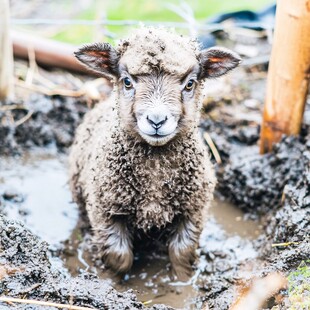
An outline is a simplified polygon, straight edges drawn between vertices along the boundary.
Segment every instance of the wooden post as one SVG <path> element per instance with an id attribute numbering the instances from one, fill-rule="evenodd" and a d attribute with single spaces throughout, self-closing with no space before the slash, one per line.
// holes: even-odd
<path id="1" fill-rule="evenodd" d="M 12 46 L 9 34 L 9 0 L 1 0 L 0 3 L 0 100 L 3 100 L 13 95 L 13 55 Z"/>
<path id="2" fill-rule="evenodd" d="M 262 123 L 260 146 L 260 152 L 263 153 L 270 151 L 274 143 L 278 142 L 283 134 L 290 135 L 295 135 L 299 134 L 302 122 L 310 76 L 310 0 L 277 0 L 277 7 L 276 20 L 273 47 L 269 67 L 267 86 L 267 90 Z"/>

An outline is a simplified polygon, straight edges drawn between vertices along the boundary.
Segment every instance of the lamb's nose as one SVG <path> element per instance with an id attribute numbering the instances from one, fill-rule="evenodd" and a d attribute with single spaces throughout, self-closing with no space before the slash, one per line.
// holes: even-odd
<path id="1" fill-rule="evenodd" d="M 153 128 L 157 130 L 158 129 L 166 122 L 168 118 L 167 117 L 167 116 L 160 117 L 156 116 L 148 115 L 147 117 L 147 121 L 150 123 Z"/>

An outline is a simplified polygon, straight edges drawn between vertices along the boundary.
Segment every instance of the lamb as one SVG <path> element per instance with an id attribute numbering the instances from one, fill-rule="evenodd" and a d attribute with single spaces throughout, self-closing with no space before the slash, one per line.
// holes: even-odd
<path id="1" fill-rule="evenodd" d="M 216 47 L 200 51 L 197 41 L 179 35 L 172 31 L 154 28 L 139 28 L 128 39 L 120 41 L 116 49 L 107 43 L 96 43 L 83 46 L 75 54 L 78 60 L 97 73 L 114 80 L 114 92 L 107 101 L 100 103 L 86 115 L 77 132 L 70 156 L 70 184 L 74 200 L 86 209 L 94 235 L 94 241 L 100 248 L 100 252 L 106 266 L 118 273 L 128 272 L 133 262 L 133 242 L 145 234 L 149 238 L 159 238 L 167 247 L 173 271 L 179 279 L 186 279 L 191 273 L 199 236 L 201 232 L 203 212 L 209 206 L 216 181 L 212 165 L 198 129 L 204 80 L 220 76 L 236 67 L 240 62 L 239 56 L 228 49 Z"/>

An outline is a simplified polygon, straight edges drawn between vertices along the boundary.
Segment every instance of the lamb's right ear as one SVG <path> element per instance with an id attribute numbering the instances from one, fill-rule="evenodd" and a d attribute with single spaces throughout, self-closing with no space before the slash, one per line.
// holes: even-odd
<path id="1" fill-rule="evenodd" d="M 118 62 L 119 58 L 116 50 L 108 43 L 95 43 L 93 44 L 87 44 L 81 47 L 78 51 L 74 53 L 76 58 L 89 68 L 92 70 L 102 74 L 109 77 L 118 77 Z"/>
<path id="2" fill-rule="evenodd" d="M 214 47 L 201 51 L 200 56 L 200 68 L 201 70 L 199 78 L 201 79 L 218 77 L 224 74 L 238 66 L 240 64 L 241 60 L 240 56 L 234 52 L 228 49 L 221 47 Z"/>

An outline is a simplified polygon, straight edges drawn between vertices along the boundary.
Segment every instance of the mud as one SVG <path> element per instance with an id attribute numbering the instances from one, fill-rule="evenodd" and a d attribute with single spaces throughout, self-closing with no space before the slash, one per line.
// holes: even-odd
<path id="1" fill-rule="evenodd" d="M 39 236 L 51 246 L 56 246 L 65 241 L 75 227 L 79 216 L 77 206 L 72 201 L 67 181 L 68 178 L 66 168 L 66 156 L 60 154 L 36 152 L 26 153 L 20 158 L 2 158 L 0 162 L 0 198 L 0 205 L 1 213 L 12 219 L 18 220 L 24 222 L 26 226 L 31 228 L 33 233 Z"/>
<path id="2" fill-rule="evenodd" d="M 26 298 L 42 299 L 64 303 L 72 301 L 77 305 L 85 305 L 102 309 L 112 309 L 117 299 L 118 308 L 127 305 L 131 309 L 144 309 L 143 301 L 148 304 L 161 303 L 181 309 L 200 309 L 206 301 L 211 309 L 226 309 L 236 296 L 236 285 L 244 284 L 255 275 L 263 275 L 273 270 L 290 271 L 310 256 L 309 241 L 309 154 L 306 134 L 298 138 L 284 138 L 282 142 L 275 147 L 274 152 L 264 157 L 252 154 L 258 150 L 253 139 L 240 141 L 248 126 L 254 135 L 253 124 L 244 123 L 229 129 L 214 121 L 210 126 L 222 126 L 226 135 L 216 131 L 209 131 L 212 135 L 219 134 L 226 145 L 231 145 L 230 151 L 217 145 L 224 162 L 223 168 L 217 167 L 219 179 L 219 195 L 228 194 L 231 199 L 230 192 L 227 187 L 236 182 L 234 178 L 224 181 L 220 178 L 230 172 L 234 162 L 238 163 L 235 151 L 239 150 L 239 158 L 242 154 L 249 154 L 242 159 L 251 163 L 242 165 L 239 159 L 239 174 L 252 178 L 247 167 L 262 169 L 263 164 L 277 173 L 277 179 L 287 177 L 287 174 L 295 172 L 290 183 L 285 187 L 282 206 L 280 200 L 283 192 L 276 190 L 286 183 L 277 183 L 268 194 L 277 204 L 262 221 L 244 221 L 246 215 L 241 211 L 220 200 L 210 210 L 211 216 L 200 239 L 199 258 L 193 277 L 188 283 L 179 283 L 170 278 L 168 258 L 164 253 L 137 253 L 134 270 L 123 279 L 119 279 L 97 265 L 91 254 L 91 245 L 87 226 L 78 224 L 78 212 L 75 205 L 70 202 L 70 195 L 66 183 L 66 155 L 59 155 L 56 147 L 49 147 L 49 151 L 25 153 L 21 158 L 1 158 L 0 199 L 0 210 L 6 217 L 1 219 L 1 250 L 0 259 L 1 265 L 12 266 L 17 272 L 1 280 L 1 294 Z M 248 187 L 240 182 L 234 188 L 244 195 L 241 203 L 237 201 L 237 206 L 244 208 Z M 278 164 L 294 165 L 289 161 L 297 158 L 296 170 L 280 170 Z M 7 217 L 22 220 L 32 232 L 15 221 L 7 221 Z M 265 205 L 261 210 L 267 210 L 267 201 L 258 196 L 257 206 L 261 206 L 259 201 L 265 201 Z M 50 247 L 35 236 L 32 231 L 51 243 Z M 286 242 L 297 242 L 284 246 L 271 247 L 271 245 Z M 19 145 L 20 149 L 29 147 L 25 145 Z M 22 309 L 35 309 L 26 306 Z M 280 156 L 288 153 L 288 157 Z M 257 209 L 250 209 L 252 213 Z M 165 310 L 169 306 L 162 306 Z M 259 237 L 262 232 L 266 233 Z"/>
<path id="3" fill-rule="evenodd" d="M 161 303 L 181 309 L 196 309 L 206 298 L 213 299 L 229 285 L 230 281 L 235 282 L 230 277 L 235 274 L 245 260 L 254 258 L 258 255 L 251 242 L 261 234 L 261 223 L 243 219 L 243 213 L 228 203 L 216 200 L 210 210 L 210 219 L 206 224 L 200 243 L 200 258 L 192 278 L 187 283 L 175 282 L 170 273 L 169 259 L 164 251 L 140 250 L 136 254 L 134 267 L 131 272 L 121 279 L 102 267 L 102 262 L 94 259 L 88 224 L 78 219 L 78 211 L 75 204 L 71 202 L 70 194 L 66 181 L 67 175 L 66 156 L 58 153 L 32 151 L 19 158 L 1 158 L 0 190 L 2 213 L 11 219 L 24 221 L 26 227 L 50 243 L 45 249 L 49 266 L 67 278 L 84 276 L 89 273 L 95 278 L 102 279 L 121 293 L 131 289 L 137 295 L 137 299 L 150 305 Z M 41 273 L 30 286 L 43 281 L 45 275 Z M 55 298 L 53 295 L 46 299 L 56 301 L 65 301 L 65 296 Z M 225 272 L 214 276 L 210 279 L 210 275 L 215 274 L 225 266 Z M 10 292 L 14 296 L 21 296 L 18 291 L 14 290 Z M 18 269 L 20 265 L 14 262 L 9 265 Z M 32 295 L 26 298 L 38 297 L 42 295 Z M 28 269 L 27 263 L 22 269 Z M 9 246 L 4 240 L 5 246 Z M 19 252 L 15 254 L 20 256 Z"/>
<path id="4" fill-rule="evenodd" d="M 0 261 L 2 266 L 14 266 L 15 272 L 1 280 L 0 293 L 9 296 L 18 296 L 21 298 L 48 300 L 52 300 L 56 302 L 67 304 L 73 303 L 79 305 L 93 307 L 99 309 L 145 309 L 142 303 L 137 301 L 136 297 L 131 290 L 124 293 L 120 293 L 115 290 L 105 281 L 97 279 L 94 275 L 88 274 L 79 277 L 73 278 L 67 274 L 58 270 L 48 257 L 47 247 L 47 243 L 34 236 L 31 232 L 18 222 L 8 220 L 1 216 L 0 219 L 0 250 L 1 248 Z M 161 306 L 154 306 L 150 309 L 169 309 L 169 307 Z M 30 309 L 27 305 L 24 309 Z M 39 308 L 32 306 L 32 309 Z M 2 308 L 6 306 L 1 305 Z"/>
<path id="5" fill-rule="evenodd" d="M 263 253 L 271 264 L 279 270 L 288 271 L 292 266 L 296 267 L 303 261 L 309 260 L 310 254 L 310 173 L 310 151 L 304 153 L 304 156 L 308 159 L 308 163 L 296 184 L 286 186 L 283 193 L 283 200 L 282 207 L 277 210 L 273 215 L 268 216 L 266 228 L 267 241 L 262 249 Z M 272 248 L 272 244 L 277 245 Z"/>
<path id="6" fill-rule="evenodd" d="M 247 146 L 254 140 L 254 136 L 246 137 L 242 135 L 242 130 L 239 129 L 238 134 L 239 141 L 243 138 L 249 143 L 244 147 L 240 147 L 238 152 L 230 154 L 227 165 L 218 169 L 218 177 L 219 183 L 218 190 L 222 193 L 234 203 L 246 211 L 257 215 L 262 215 L 266 214 L 280 206 L 284 188 L 285 186 L 294 185 L 299 181 L 301 175 L 308 169 L 309 163 L 309 159 L 308 155 L 310 148 L 310 129 L 305 127 L 303 133 L 300 137 L 284 137 L 281 142 L 275 145 L 271 153 L 262 156 L 258 154 L 258 147 L 255 145 L 251 147 Z"/>
<path id="7" fill-rule="evenodd" d="M 137 253 L 133 270 L 121 280 L 102 268 L 102 263 L 93 257 L 89 229 L 73 203 L 67 186 L 66 153 L 72 141 L 75 129 L 88 109 L 85 100 L 54 96 L 32 95 L 29 100 L 11 103 L 16 107 L 0 106 L 0 214 L 0 268 L 6 266 L 7 273 L 0 275 L 0 295 L 46 300 L 87 306 L 100 309 L 144 309 L 148 306 L 154 309 L 167 309 L 171 307 L 185 309 L 200 309 L 206 301 L 211 309 L 227 309 L 237 294 L 237 287 L 246 283 L 254 276 L 261 276 L 275 270 L 283 271 L 287 275 L 310 257 L 309 235 L 310 179 L 310 132 L 309 103 L 306 107 L 305 121 L 300 137 L 283 137 L 270 154 L 258 155 L 259 128 L 265 75 L 257 80 L 252 72 L 240 71 L 230 80 L 217 81 L 223 93 L 214 88 L 214 94 L 205 106 L 201 129 L 208 132 L 214 142 L 222 160 L 222 164 L 216 164 L 218 183 L 216 201 L 210 211 L 210 218 L 205 224 L 198 251 L 199 259 L 194 269 L 193 277 L 186 283 L 175 282 L 170 276 L 168 259 L 164 252 L 142 251 Z M 32 116 L 21 124 L 15 124 L 32 110 Z M 33 306 L 16 306 L 17 309 L 41 309 Z M 285 300 L 279 309 L 288 309 L 289 301 Z M 1 309 L 12 309 L 10 305 L 1 303 Z M 306 280 L 301 276 L 297 276 L 299 284 Z M 246 88 L 242 83 L 246 78 L 248 82 Z M 157 302 L 168 306 L 154 306 Z M 266 308 L 272 308 L 273 300 Z M 209 83 L 209 93 L 213 92 Z"/>
<path id="8" fill-rule="evenodd" d="M 38 94 L 34 94 L 25 102 L 12 102 L 4 106 L 0 111 L 0 154 L 14 155 L 15 154 L 21 154 L 24 149 L 28 149 L 36 147 L 50 147 L 55 146 L 61 151 L 72 144 L 74 136 L 75 129 L 80 122 L 87 109 L 86 100 L 77 100 L 73 98 L 56 96 L 50 97 Z M 15 124 L 30 112 L 32 113 L 28 120 L 18 125 Z"/>

